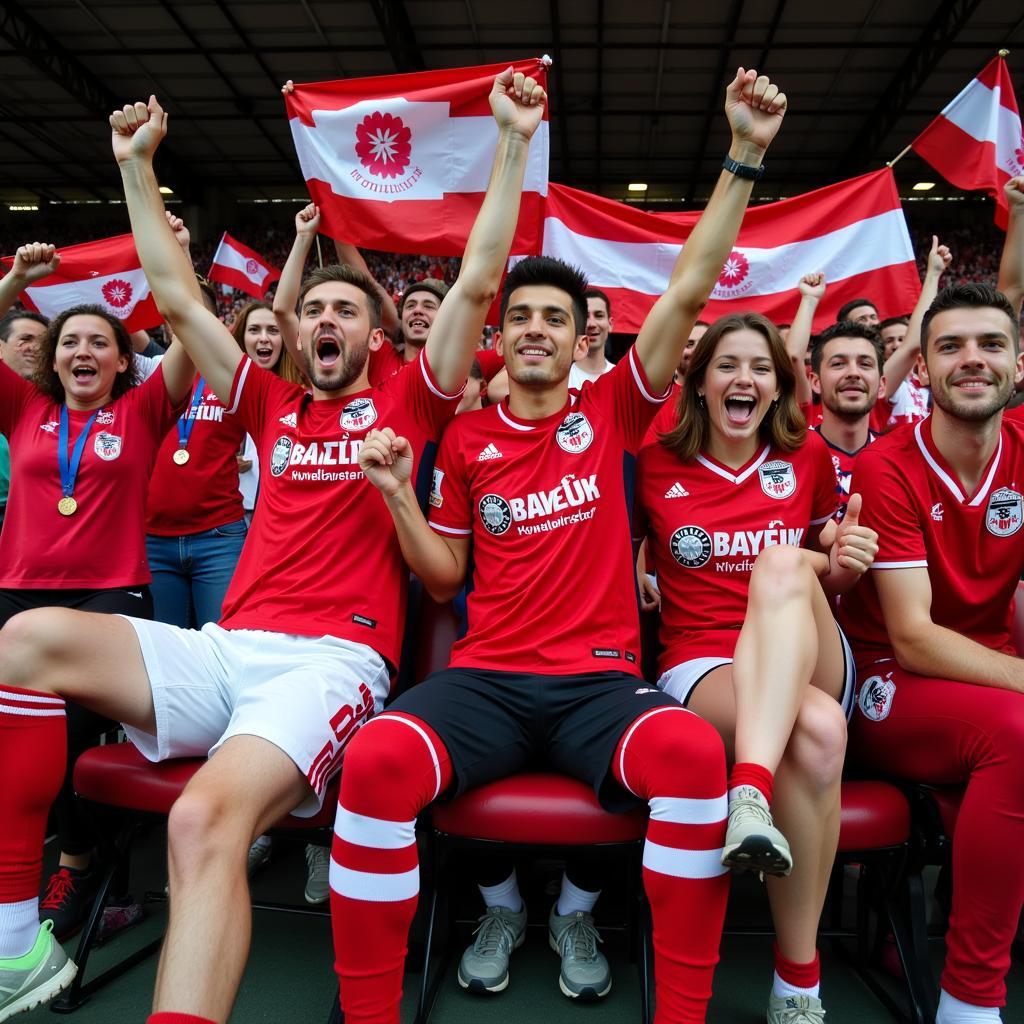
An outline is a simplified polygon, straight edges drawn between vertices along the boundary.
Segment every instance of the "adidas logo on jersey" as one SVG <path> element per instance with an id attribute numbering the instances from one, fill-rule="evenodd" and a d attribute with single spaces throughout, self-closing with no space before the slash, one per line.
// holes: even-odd
<path id="1" fill-rule="evenodd" d="M 293 428 L 297 428 L 297 416 L 295 412 L 292 412 L 280 418 L 280 423 L 286 426 Z"/>
<path id="2" fill-rule="evenodd" d="M 665 494 L 666 499 L 671 498 L 688 497 L 689 493 L 680 483 L 675 482 L 669 490 Z"/>
<path id="3" fill-rule="evenodd" d="M 50 421 L 40 425 L 40 429 L 51 434 L 56 433 L 60 424 L 56 421 Z"/>
<path id="4" fill-rule="evenodd" d="M 502 458 L 503 454 L 493 443 L 489 443 L 478 455 L 478 461 L 487 461 Z"/>

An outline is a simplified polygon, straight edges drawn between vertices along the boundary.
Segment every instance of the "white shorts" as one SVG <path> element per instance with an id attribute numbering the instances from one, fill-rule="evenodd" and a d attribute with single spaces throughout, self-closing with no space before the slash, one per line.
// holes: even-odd
<path id="1" fill-rule="evenodd" d="M 656 685 L 686 707 L 697 685 L 711 672 L 720 666 L 732 664 L 733 658 L 711 656 L 692 659 L 674 666 L 662 674 Z M 843 672 L 843 684 L 839 700 L 848 722 L 853 710 L 856 685 L 856 671 L 851 648 L 843 631 L 839 630 L 844 661 Z"/>
<path id="2" fill-rule="evenodd" d="M 137 633 L 151 687 L 157 728 L 155 735 L 124 726 L 129 739 L 149 761 L 212 755 L 228 738 L 241 734 L 261 737 L 281 749 L 307 778 L 313 792 L 293 813 L 302 818 L 318 813 L 327 783 L 340 766 L 344 746 L 358 728 L 382 707 L 391 683 L 382 657 L 366 645 L 330 636 L 311 637 L 252 630 L 226 630 L 211 622 L 198 631 L 125 616 Z"/>

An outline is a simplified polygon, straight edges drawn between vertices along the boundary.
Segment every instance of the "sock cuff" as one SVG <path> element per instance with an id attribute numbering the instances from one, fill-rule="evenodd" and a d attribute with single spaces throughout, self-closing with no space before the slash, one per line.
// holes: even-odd
<path id="1" fill-rule="evenodd" d="M 3 685 L 0 685 L 0 714 L 7 714 L 15 716 L 44 717 L 65 717 L 65 702 L 63 698 L 47 693 Z"/>
<path id="2" fill-rule="evenodd" d="M 164 1011 L 151 1014 L 147 1019 L 147 1024 L 216 1024 L 216 1022 L 208 1018 L 190 1014 Z"/>
<path id="3" fill-rule="evenodd" d="M 737 762 L 733 766 L 728 783 L 728 789 L 730 793 L 739 786 L 748 785 L 757 788 L 765 797 L 769 804 L 772 800 L 774 775 L 764 766 L 751 762 Z"/>
<path id="4" fill-rule="evenodd" d="M 813 960 L 807 963 L 799 963 L 789 960 L 782 955 L 777 943 L 773 941 L 773 951 L 775 970 L 779 977 L 788 984 L 800 988 L 810 988 L 820 982 L 820 956 L 817 949 Z"/>

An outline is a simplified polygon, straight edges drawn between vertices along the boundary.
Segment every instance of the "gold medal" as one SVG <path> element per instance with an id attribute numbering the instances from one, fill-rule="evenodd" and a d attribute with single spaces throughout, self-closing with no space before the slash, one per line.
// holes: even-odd
<path id="1" fill-rule="evenodd" d="M 175 464 L 181 466 L 185 465 L 190 460 L 190 455 L 187 449 L 183 448 L 175 450 L 172 457 Z"/>
<path id="2" fill-rule="evenodd" d="M 66 517 L 74 515 L 78 508 L 78 503 L 72 496 L 64 496 L 58 501 L 57 506 L 59 513 Z"/>

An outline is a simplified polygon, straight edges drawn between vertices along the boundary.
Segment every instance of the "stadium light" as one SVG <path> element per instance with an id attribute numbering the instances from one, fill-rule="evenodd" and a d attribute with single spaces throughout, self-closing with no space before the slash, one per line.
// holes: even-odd
<path id="1" fill-rule="evenodd" d="M 163 185 L 158 188 L 161 195 L 173 195 L 174 193 L 173 189 L 168 186 Z"/>
<path id="2" fill-rule="evenodd" d="M 934 188 L 936 184 L 935 182 L 929 182 L 924 181 L 913 184 L 912 189 L 915 191 L 928 191 Z"/>
<path id="3" fill-rule="evenodd" d="M 629 192 L 646 192 L 649 186 L 645 183 L 631 183 L 627 186 Z"/>
<path id="4" fill-rule="evenodd" d="M 34 212 L 40 210 L 37 204 L 9 204 L 8 208 L 10 212 Z"/>

